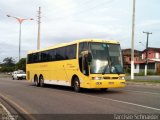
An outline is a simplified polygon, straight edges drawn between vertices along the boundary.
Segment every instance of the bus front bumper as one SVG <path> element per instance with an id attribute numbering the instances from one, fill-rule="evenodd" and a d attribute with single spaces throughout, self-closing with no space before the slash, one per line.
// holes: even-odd
<path id="1" fill-rule="evenodd" d="M 92 89 L 97 88 L 124 88 L 126 85 L 126 81 L 124 80 L 91 80 L 91 81 L 88 85 L 87 84 L 88 88 L 94 88 Z"/>

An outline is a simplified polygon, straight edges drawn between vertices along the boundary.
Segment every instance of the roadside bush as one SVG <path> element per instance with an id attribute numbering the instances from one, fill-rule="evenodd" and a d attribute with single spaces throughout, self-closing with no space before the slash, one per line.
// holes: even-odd
<path id="1" fill-rule="evenodd" d="M 148 69 L 147 74 L 148 75 L 157 75 L 157 73 L 156 72 L 150 71 Z M 135 76 L 144 76 L 145 74 L 144 70 L 143 72 L 137 73 L 135 73 Z"/>
<path id="2" fill-rule="evenodd" d="M 131 72 L 131 70 L 132 69 L 129 68 L 125 69 L 125 73 L 128 74 L 132 73 Z"/>
<path id="3" fill-rule="evenodd" d="M 15 69 L 15 67 L 8 67 L 4 66 L 0 68 L 0 72 L 13 72 Z"/>
<path id="4" fill-rule="evenodd" d="M 157 73 L 152 71 L 148 71 L 147 74 L 150 75 L 157 75 Z"/>

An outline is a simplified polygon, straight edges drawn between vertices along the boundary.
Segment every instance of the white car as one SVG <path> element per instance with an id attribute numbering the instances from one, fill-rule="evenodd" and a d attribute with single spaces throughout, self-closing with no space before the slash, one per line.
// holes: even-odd
<path id="1" fill-rule="evenodd" d="M 17 70 L 19 71 L 14 71 L 12 74 L 12 79 L 14 80 L 15 79 L 19 80 L 26 79 L 26 73 L 22 70 Z"/>

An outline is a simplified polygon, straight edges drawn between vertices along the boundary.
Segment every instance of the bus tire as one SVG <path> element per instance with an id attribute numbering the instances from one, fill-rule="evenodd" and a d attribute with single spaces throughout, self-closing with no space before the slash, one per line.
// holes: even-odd
<path id="1" fill-rule="evenodd" d="M 35 86 L 37 86 L 38 88 L 39 84 L 38 77 L 36 75 L 34 78 L 34 82 Z"/>
<path id="2" fill-rule="evenodd" d="M 73 83 L 73 87 L 75 92 L 80 92 L 80 83 L 78 78 L 76 77 L 75 76 Z"/>
<path id="3" fill-rule="evenodd" d="M 44 80 L 43 76 L 40 76 L 39 79 L 40 83 L 40 87 L 44 87 L 45 86 L 44 81 Z"/>

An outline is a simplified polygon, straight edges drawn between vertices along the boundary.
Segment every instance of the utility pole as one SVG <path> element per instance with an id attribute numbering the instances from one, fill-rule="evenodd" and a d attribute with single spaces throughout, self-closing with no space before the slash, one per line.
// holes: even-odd
<path id="1" fill-rule="evenodd" d="M 133 0 L 133 10 L 132 23 L 132 37 L 131 48 L 132 46 L 131 55 L 131 79 L 134 79 L 134 37 L 135 23 L 135 4 L 136 0 Z"/>
<path id="2" fill-rule="evenodd" d="M 146 58 L 145 71 L 145 76 L 147 76 L 147 71 L 148 59 L 148 44 L 149 34 L 153 34 L 149 32 L 142 32 L 146 34 L 147 34 L 147 38 L 146 47 Z"/>
<path id="3" fill-rule="evenodd" d="M 38 16 L 38 31 L 37 44 L 37 50 L 41 49 L 40 48 L 40 30 L 41 18 L 41 7 L 39 7 Z"/>

